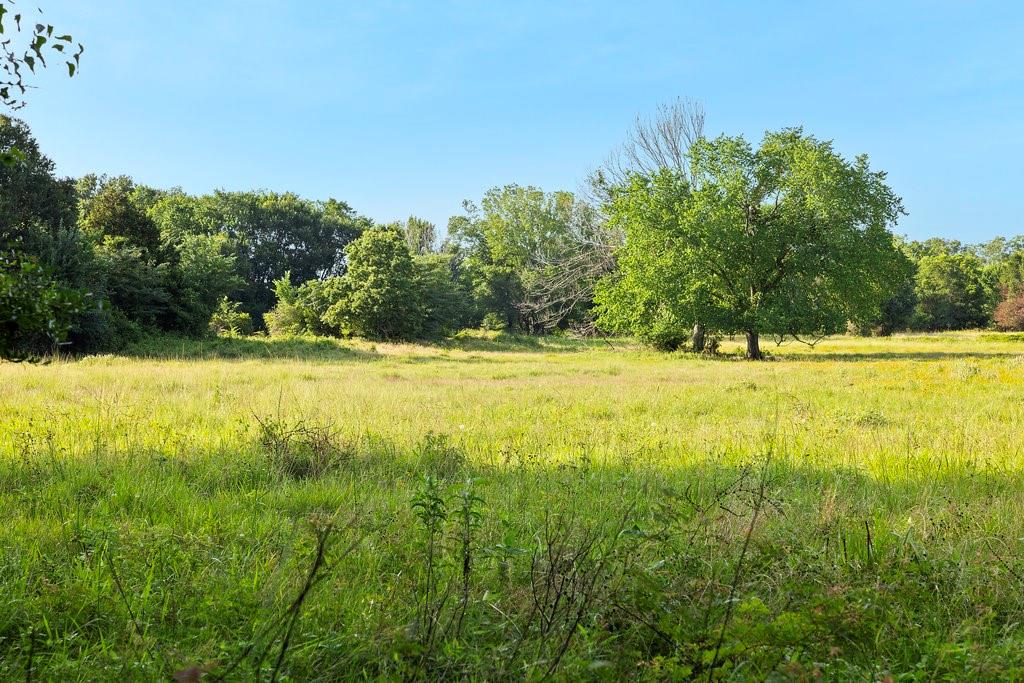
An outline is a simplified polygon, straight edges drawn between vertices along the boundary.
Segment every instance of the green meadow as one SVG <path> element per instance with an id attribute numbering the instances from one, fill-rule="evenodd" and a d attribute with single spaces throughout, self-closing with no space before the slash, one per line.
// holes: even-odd
<path id="1" fill-rule="evenodd" d="M 798 680 L 903 681 L 1022 680 L 1024 674 L 1024 335 L 969 332 L 879 338 L 833 337 L 809 346 L 761 342 L 770 362 L 743 362 L 740 341 L 724 341 L 719 357 L 655 353 L 624 339 L 535 338 L 468 332 L 437 345 L 376 344 L 320 339 L 161 340 L 138 345 L 124 355 L 0 365 L 0 678 L 38 680 L 619 680 Z"/>

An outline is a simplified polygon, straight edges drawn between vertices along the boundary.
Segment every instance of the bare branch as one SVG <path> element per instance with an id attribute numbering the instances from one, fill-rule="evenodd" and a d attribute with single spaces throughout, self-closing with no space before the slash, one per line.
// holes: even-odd
<path id="1" fill-rule="evenodd" d="M 588 180 L 592 193 L 602 201 L 607 198 L 607 188 L 626 182 L 634 174 L 650 177 L 662 169 L 668 169 L 678 172 L 689 180 L 689 167 L 687 156 L 690 148 L 704 135 L 705 113 L 702 104 L 681 96 L 673 102 L 659 105 L 654 115 L 649 117 L 638 115 L 623 144 L 612 152 L 601 167 L 589 175 Z"/>
<path id="2" fill-rule="evenodd" d="M 616 268 L 615 250 L 626 241 L 622 230 L 609 224 L 602 212 L 613 187 L 627 182 L 634 173 L 650 177 L 666 167 L 689 178 L 688 152 L 703 135 L 705 115 L 702 105 L 686 98 L 680 98 L 673 102 L 660 105 L 652 117 L 638 116 L 623 145 L 610 155 L 603 166 L 590 174 L 580 194 L 582 199 L 574 212 L 567 238 L 555 254 L 535 254 L 536 276 L 525 282 L 526 296 L 520 310 L 536 329 L 549 330 L 559 326 L 576 311 L 592 301 L 597 282 Z"/>

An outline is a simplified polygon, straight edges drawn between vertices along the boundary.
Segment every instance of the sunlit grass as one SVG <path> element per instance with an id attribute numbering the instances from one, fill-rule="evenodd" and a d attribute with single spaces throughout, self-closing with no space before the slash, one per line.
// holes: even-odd
<path id="1" fill-rule="evenodd" d="M 762 364 L 738 359 L 739 341 L 725 341 L 719 358 L 655 353 L 623 340 L 535 339 L 473 334 L 432 346 L 296 340 L 163 341 L 134 349 L 132 355 L 55 361 L 44 365 L 0 364 L 0 547 L 0 663 L 0 674 L 24 671 L 31 644 L 38 678 L 149 678 L 189 664 L 229 662 L 260 624 L 288 603 L 309 561 L 311 513 L 355 517 L 367 536 L 309 605 L 305 630 L 289 660 L 295 678 L 409 674 L 395 662 L 416 661 L 401 645 L 410 633 L 421 541 L 411 506 L 424 473 L 456 472 L 448 488 L 473 475 L 483 500 L 481 545 L 488 549 L 479 588 L 494 604 L 476 616 L 481 634 L 524 595 L 522 584 L 504 585 L 499 548 L 530 548 L 547 514 L 571 514 L 594 525 L 629 510 L 638 529 L 656 523 L 662 502 L 692 489 L 698 497 L 748 464 L 770 461 L 774 505 L 760 516 L 741 598 L 762 600 L 774 615 L 792 610 L 810 623 L 803 645 L 726 653 L 735 676 L 757 678 L 773 668 L 809 675 L 817 667 L 840 679 L 859 680 L 920 669 L 921 675 L 969 675 L 1013 679 L 1022 632 L 1021 589 L 1014 572 L 1023 534 L 1024 339 L 1010 335 L 960 333 L 877 338 L 831 337 L 811 348 L 789 341 Z M 275 468 L 260 437 L 260 420 L 321 425 L 331 430 L 349 460 L 324 476 L 296 479 Z M 574 644 L 563 675 L 591 677 L 660 670 L 654 652 L 619 651 L 597 621 Z M 488 657 L 506 636 L 491 634 L 450 654 L 464 675 L 493 676 Z M 741 511 L 714 521 L 721 562 L 734 562 L 749 519 Z M 118 570 L 142 633 L 132 625 L 113 578 Z M 702 576 L 701 570 L 677 567 L 671 577 Z M 539 677 L 543 667 L 512 672 Z M 449 452 L 467 461 L 446 465 Z"/>
<path id="2" fill-rule="evenodd" d="M 222 359 L 93 357 L 47 365 L 7 364 L 0 367 L 4 416 L 2 449 L 11 455 L 24 439 L 48 438 L 71 455 L 89 454 L 99 441 L 103 449 L 187 458 L 196 453 L 244 447 L 253 415 L 298 416 L 332 422 L 346 439 L 384 438 L 409 448 L 428 432 L 447 434 L 475 460 L 486 463 L 515 451 L 547 462 L 584 455 L 604 461 L 635 457 L 668 465 L 693 463 L 715 455 L 747 457 L 770 442 L 781 456 L 815 464 L 853 466 L 878 476 L 963 463 L 1017 470 L 1024 462 L 1019 428 L 1024 421 L 1024 342 L 998 336 L 966 333 L 881 339 L 833 338 L 810 349 L 791 342 L 775 350 L 775 362 L 749 363 L 730 357 L 709 360 L 681 354 L 667 355 L 616 344 L 551 342 L 532 348 L 471 348 L 326 342 L 340 351 L 325 360 L 285 357 L 250 351 L 242 358 Z M 271 347 L 274 341 L 254 341 L 251 347 Z"/>

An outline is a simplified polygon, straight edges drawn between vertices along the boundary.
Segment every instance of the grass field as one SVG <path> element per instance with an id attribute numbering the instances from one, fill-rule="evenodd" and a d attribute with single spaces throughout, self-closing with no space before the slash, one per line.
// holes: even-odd
<path id="1" fill-rule="evenodd" d="M 0 680 L 232 680 L 447 679 L 848 680 L 1024 680 L 1024 337 L 989 332 L 879 338 L 831 337 L 812 349 L 789 342 L 766 363 L 741 362 L 728 341 L 718 359 L 654 353 L 621 341 L 464 336 L 436 346 L 251 339 L 152 342 L 125 355 L 0 368 Z"/>

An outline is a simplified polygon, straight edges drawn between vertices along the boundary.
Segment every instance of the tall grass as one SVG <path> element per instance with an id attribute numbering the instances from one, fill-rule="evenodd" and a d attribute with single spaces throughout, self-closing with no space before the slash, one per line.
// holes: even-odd
<path id="1" fill-rule="evenodd" d="M 651 353 L 624 342 L 466 338 L 435 346 L 260 340 L 152 343 L 127 355 L 0 368 L 0 678 L 55 680 L 252 679 L 333 680 L 354 678 L 748 680 L 1017 680 L 1024 676 L 1021 445 L 1024 405 L 1024 342 L 1011 336 L 966 334 L 878 339 L 835 338 L 810 349 L 786 345 L 767 364 Z"/>

